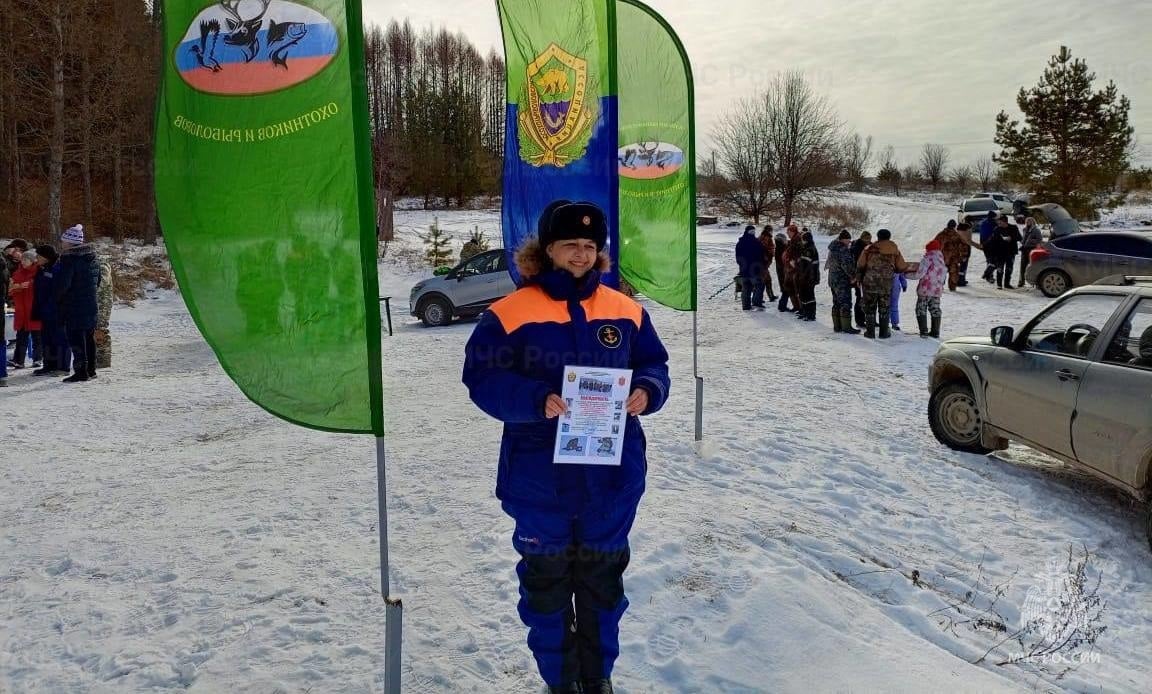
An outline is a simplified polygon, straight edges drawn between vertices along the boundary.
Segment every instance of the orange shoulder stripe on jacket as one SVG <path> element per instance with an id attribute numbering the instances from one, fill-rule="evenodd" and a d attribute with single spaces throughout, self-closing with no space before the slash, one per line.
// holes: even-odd
<path id="1" fill-rule="evenodd" d="M 622 293 L 605 286 L 600 286 L 594 294 L 582 303 L 588 321 L 601 320 L 632 320 L 638 329 L 641 327 L 643 318 L 643 309 L 637 302 Z"/>
<path id="2" fill-rule="evenodd" d="M 492 305 L 490 310 L 500 321 L 507 335 L 530 323 L 555 323 L 562 324 L 572 322 L 564 302 L 553 300 L 538 286 L 529 286 L 516 291 Z"/>

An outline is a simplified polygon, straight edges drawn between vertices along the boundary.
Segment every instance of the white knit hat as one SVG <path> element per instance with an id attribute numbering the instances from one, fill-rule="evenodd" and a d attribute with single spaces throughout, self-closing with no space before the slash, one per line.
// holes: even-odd
<path id="1" fill-rule="evenodd" d="M 80 244 L 84 244 L 84 233 L 82 224 L 78 224 L 67 229 L 61 236 L 61 241 L 65 243 Z"/>

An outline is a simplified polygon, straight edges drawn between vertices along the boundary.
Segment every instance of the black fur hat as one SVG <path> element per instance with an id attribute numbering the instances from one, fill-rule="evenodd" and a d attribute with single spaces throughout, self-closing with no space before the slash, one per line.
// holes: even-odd
<path id="1" fill-rule="evenodd" d="M 607 246 L 608 232 L 607 220 L 603 211 L 597 205 L 587 202 L 579 202 L 557 201 L 548 206 L 538 225 L 538 235 L 541 246 L 545 248 L 555 241 L 577 239 L 589 239 L 596 243 L 598 251 Z"/>

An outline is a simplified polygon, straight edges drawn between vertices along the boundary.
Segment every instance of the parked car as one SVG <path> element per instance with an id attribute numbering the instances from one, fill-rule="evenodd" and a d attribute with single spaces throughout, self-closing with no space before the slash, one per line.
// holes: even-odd
<path id="1" fill-rule="evenodd" d="M 447 325 L 455 318 L 475 317 L 488 308 L 491 304 L 515 290 L 515 285 L 508 271 L 507 259 L 503 249 L 496 249 L 481 253 L 462 262 L 445 274 L 421 281 L 413 287 L 410 297 L 410 315 L 420 318 L 425 325 L 431 327 Z"/>
<path id="2" fill-rule="evenodd" d="M 1073 290 L 1048 306 L 1017 332 L 1011 326 L 992 329 L 991 338 L 965 337 L 943 342 L 929 368 L 929 426 L 938 440 L 952 449 L 981 454 L 1006 448 L 1010 439 L 1060 459 L 1148 503 L 1147 531 L 1152 544 L 1152 303 L 1152 277 L 1114 279 L 1114 286 L 1096 285 Z"/>
<path id="3" fill-rule="evenodd" d="M 1081 232 L 1043 243 L 1031 253 L 1029 266 L 1025 274 L 1026 281 L 1035 285 L 1048 297 L 1056 298 L 1072 288 L 1091 284 L 1106 277 L 1118 275 L 1152 275 L 1152 234 L 1137 232 Z"/>
<path id="4" fill-rule="evenodd" d="M 1080 232 L 1081 228 L 1078 221 L 1067 212 L 1061 205 L 1054 203 L 1043 203 L 1030 206 L 1026 210 L 1040 222 L 1047 222 L 1050 226 L 1049 237 L 1054 239 Z"/>
<path id="5" fill-rule="evenodd" d="M 1012 197 L 1006 194 L 997 192 L 982 192 L 972 195 L 972 199 L 991 199 L 996 202 L 999 210 L 1006 214 L 1012 214 L 1014 211 L 1014 202 Z"/>
<path id="6" fill-rule="evenodd" d="M 959 206 L 957 214 L 957 221 L 976 225 L 986 217 L 989 211 L 1001 212 L 1002 211 L 997 201 L 989 197 L 982 198 L 972 198 L 964 200 Z"/>

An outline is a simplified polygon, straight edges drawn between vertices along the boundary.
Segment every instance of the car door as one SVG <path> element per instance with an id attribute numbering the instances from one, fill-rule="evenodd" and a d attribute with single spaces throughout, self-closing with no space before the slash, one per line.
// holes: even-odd
<path id="1" fill-rule="evenodd" d="M 1099 360 L 1090 364 L 1080 385 L 1072 429 L 1073 444 L 1076 457 L 1081 463 L 1138 489 L 1144 482 L 1137 474 L 1140 466 L 1152 450 L 1152 359 L 1141 358 L 1141 341 L 1146 336 L 1152 338 L 1152 299 L 1146 298 L 1138 301 L 1118 324 Z"/>
<path id="2" fill-rule="evenodd" d="M 456 270 L 457 286 L 453 292 L 453 302 L 458 310 L 468 311 L 485 307 L 500 297 L 498 266 L 503 255 L 503 251 L 488 251 L 470 259 Z"/>
<path id="3" fill-rule="evenodd" d="M 1117 251 L 1123 256 L 1124 264 L 1123 274 L 1139 276 L 1152 276 L 1152 236 L 1146 237 L 1141 234 L 1124 234 L 1116 236 L 1119 240 Z"/>
<path id="4" fill-rule="evenodd" d="M 503 252 L 499 252 L 498 273 L 498 298 L 503 298 L 517 289 L 514 281 L 508 269 L 507 255 Z"/>
<path id="5" fill-rule="evenodd" d="M 1117 310 L 1127 299 L 1127 295 L 1103 293 L 1072 294 L 1052 305 L 1026 326 L 1012 348 L 998 348 L 982 355 L 977 363 L 986 383 L 987 418 L 990 423 L 1016 437 L 1068 457 L 1073 457 L 1071 426 L 1081 380 L 1090 364 L 1089 357 L 1095 342 L 1091 335 L 1105 331 Z"/>

